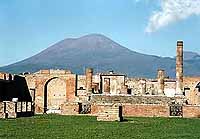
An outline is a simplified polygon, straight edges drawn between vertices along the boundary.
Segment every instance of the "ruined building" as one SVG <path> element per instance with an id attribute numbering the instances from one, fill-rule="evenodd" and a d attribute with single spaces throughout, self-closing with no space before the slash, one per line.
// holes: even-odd
<path id="1" fill-rule="evenodd" d="M 125 75 L 126 74 L 116 73 L 112 71 L 103 73 L 94 74 L 93 68 L 87 68 L 84 75 L 77 75 L 68 70 L 41 70 L 35 73 L 21 76 L 14 76 L 13 82 L 7 78 L 6 74 L 2 73 L 0 83 L 0 114 L 4 116 L 8 112 L 4 109 L 4 105 L 9 102 L 15 104 L 21 103 L 19 108 L 23 108 L 23 103 L 26 103 L 30 102 L 30 111 L 37 113 L 56 113 L 66 115 L 88 114 L 96 116 L 98 120 L 119 120 L 123 116 L 138 116 L 153 117 L 151 116 L 164 117 L 176 116 L 183 117 L 200 117 L 200 77 L 185 77 L 183 74 L 183 41 L 178 41 L 177 44 L 176 69 L 176 79 L 171 79 L 167 77 L 167 73 L 165 73 L 164 69 L 158 69 L 156 79 L 134 78 L 130 78 Z M 18 89 L 12 89 L 15 91 L 7 90 L 5 86 L 11 86 Z M 12 98 L 17 98 L 18 101 L 14 103 Z M 28 109 L 29 105 L 25 104 L 25 109 Z M 23 83 L 18 83 L 23 80 Z M 15 106 L 17 110 L 19 107 Z M 25 89 L 20 89 L 21 88 L 27 88 Z M 28 94 L 26 89 L 28 89 Z"/>

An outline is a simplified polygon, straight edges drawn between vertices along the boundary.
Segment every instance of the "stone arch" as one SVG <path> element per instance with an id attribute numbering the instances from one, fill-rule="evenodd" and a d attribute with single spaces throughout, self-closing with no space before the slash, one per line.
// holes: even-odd
<path id="1" fill-rule="evenodd" d="M 54 77 L 50 79 L 45 83 L 44 88 L 44 113 L 50 112 L 51 114 L 52 110 L 57 111 L 55 110 L 59 111 L 60 110 L 60 106 L 66 99 L 66 81 L 63 79 L 58 77 Z"/>

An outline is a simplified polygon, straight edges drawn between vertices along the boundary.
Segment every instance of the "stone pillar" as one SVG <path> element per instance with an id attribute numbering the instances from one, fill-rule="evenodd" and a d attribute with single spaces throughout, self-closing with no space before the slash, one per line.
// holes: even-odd
<path id="1" fill-rule="evenodd" d="M 174 95 L 183 95 L 183 41 L 177 41 L 177 48 L 176 55 L 177 53 L 176 60 L 176 94 Z"/>
<path id="2" fill-rule="evenodd" d="M 141 95 L 145 95 L 146 93 L 146 80 L 145 79 L 141 79 L 140 82 L 140 91 Z"/>
<path id="3" fill-rule="evenodd" d="M 86 71 L 85 75 L 86 73 L 86 92 L 88 93 L 92 93 L 92 83 L 93 69 L 91 68 L 87 68 Z"/>
<path id="4" fill-rule="evenodd" d="M 164 95 L 164 81 L 165 75 L 165 71 L 161 69 L 159 69 L 158 72 L 157 76 L 158 84 L 158 95 Z"/>
<path id="5" fill-rule="evenodd" d="M 4 73 L 0 73 L 0 79 L 6 80 L 4 79 L 6 79 L 5 75 L 6 76 Z"/>

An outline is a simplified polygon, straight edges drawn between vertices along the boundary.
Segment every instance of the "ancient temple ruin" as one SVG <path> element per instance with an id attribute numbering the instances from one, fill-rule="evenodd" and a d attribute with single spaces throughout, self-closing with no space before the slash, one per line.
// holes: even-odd
<path id="1" fill-rule="evenodd" d="M 121 121 L 123 116 L 162 117 L 187 117 L 187 118 L 200 116 L 200 77 L 185 77 L 183 74 L 183 41 L 178 41 L 177 44 L 176 69 L 176 78 L 174 79 L 167 77 L 167 73 L 162 69 L 158 69 L 157 75 L 154 79 L 138 78 L 132 78 L 128 77 L 124 74 L 111 71 L 103 73 L 98 73 L 94 74 L 93 68 L 87 68 L 84 75 L 77 75 L 68 70 L 41 70 L 32 74 L 20 75 L 12 75 L 5 73 L 0 73 L 0 117 L 4 118 L 7 117 L 16 117 L 28 114 L 32 114 L 55 113 L 65 115 L 72 115 L 87 114 L 97 116 L 97 120 L 114 121 L 116 120 Z"/>

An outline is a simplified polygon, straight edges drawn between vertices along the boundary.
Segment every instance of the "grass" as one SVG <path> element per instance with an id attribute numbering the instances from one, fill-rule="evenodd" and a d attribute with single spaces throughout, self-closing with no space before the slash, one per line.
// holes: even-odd
<path id="1" fill-rule="evenodd" d="M 39 115 L 27 118 L 9 119 L 0 119 L 0 139 L 6 138 L 21 139 L 38 139 L 42 138 L 63 139 L 109 139 L 142 139 L 200 139 L 200 119 L 192 119 L 170 118 L 125 118 L 128 120 L 125 122 L 97 122 L 95 117 L 85 116 L 72 116 L 50 115 Z"/>

